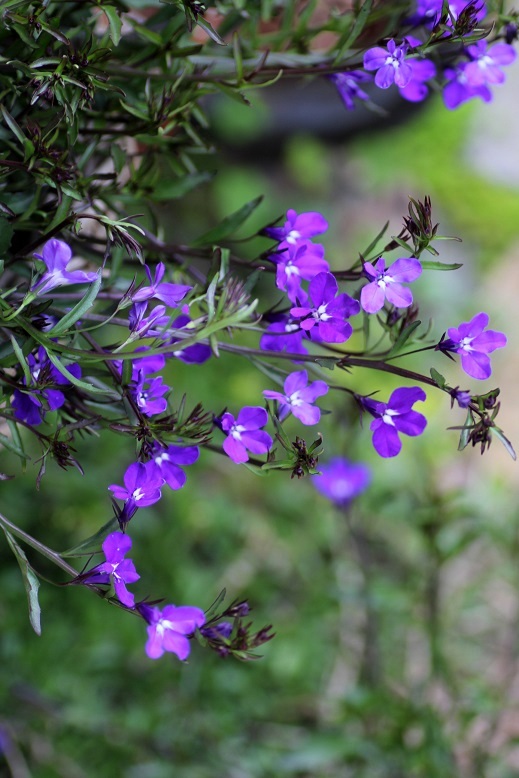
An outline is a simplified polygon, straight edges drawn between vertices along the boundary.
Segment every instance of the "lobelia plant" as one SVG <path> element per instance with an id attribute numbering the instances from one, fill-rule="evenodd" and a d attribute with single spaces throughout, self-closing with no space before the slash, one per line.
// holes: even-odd
<path id="1" fill-rule="evenodd" d="M 443 355 L 459 354 L 463 371 L 476 380 L 491 376 L 489 353 L 507 344 L 504 334 L 489 329 L 485 312 L 455 328 L 456 314 L 432 336 L 420 325 L 417 302 L 407 285 L 424 273 L 458 268 L 437 261 L 438 224 L 433 225 L 430 199 L 411 199 L 402 232 L 385 243 L 386 226 L 356 260 L 332 272 L 322 244 L 313 242 L 329 228 L 324 214 L 292 210 L 259 231 L 264 247 L 251 261 L 242 256 L 235 234 L 260 201 L 250 202 L 187 245 L 166 243 L 157 205 L 180 198 L 212 176 L 196 167 L 199 156 L 212 150 L 204 109 L 207 96 L 220 93 L 247 103 L 246 91 L 297 75 L 333 80 L 348 110 L 359 100 L 376 105 L 376 89 L 399 88 L 404 98 L 415 102 L 442 88 L 448 109 L 476 96 L 488 102 L 516 55 L 512 44 L 516 14 L 493 13 L 477 2 L 356 3 L 350 11 L 296 31 L 286 28 L 282 6 L 252 7 L 244 14 L 230 3 L 217 32 L 203 16 L 203 7 L 188 0 L 163 0 L 145 19 L 130 0 L 96 3 L 8 0 L 2 4 L 0 75 L 3 124 L 0 136 L 0 245 L 2 264 L 0 307 L 0 365 L 2 445 L 25 462 L 25 441 L 32 436 L 41 448 L 40 482 L 50 459 L 64 469 L 82 466 L 74 454 L 83 435 L 126 436 L 129 467 L 113 472 L 113 515 L 93 537 L 60 554 L 0 513 L 0 524 L 27 580 L 32 626 L 40 631 L 35 569 L 19 544 L 29 546 L 67 574 L 65 584 L 85 586 L 114 605 L 140 617 L 147 626 L 146 654 L 154 660 L 169 651 L 186 660 L 193 637 L 220 655 L 246 659 L 273 636 L 270 625 L 254 633 L 245 602 L 209 609 L 137 599 L 126 587 L 146 578 L 125 555 L 132 547 L 130 522 L 140 521 L 140 511 L 160 501 L 164 487 L 180 490 L 188 477 L 182 468 L 196 465 L 201 449 L 263 473 L 312 478 L 324 495 L 343 508 L 369 484 L 366 466 L 332 458 L 319 475 L 320 432 L 313 442 L 289 438 L 283 426 L 290 414 L 306 427 L 322 419 L 317 400 L 325 395 L 333 415 L 348 396 L 352 408 L 370 413 L 374 449 L 383 460 L 399 454 L 404 436 L 426 435 L 426 417 L 412 406 L 427 397 L 420 385 L 445 393 L 467 413 L 458 448 L 480 444 L 483 453 L 495 435 L 516 456 L 497 423 L 499 388 L 481 395 L 449 385 L 436 366 Z M 192 368 L 223 353 L 259 366 L 280 389 L 258 389 L 258 405 L 220 411 L 199 405 L 194 376 L 192 406 L 176 397 L 161 372 L 180 360 Z M 406 382 L 385 400 L 359 393 L 355 383 L 357 371 L 384 371 Z M 426 375 L 399 362 L 427 350 L 436 361 Z M 80 572 L 66 560 L 103 552 L 106 560 Z M 314 39 L 325 30 L 334 34 L 329 50 L 315 52 Z M 208 35 L 207 43 L 193 42 L 193 25 Z M 266 15 L 275 30 L 264 34 L 259 23 Z M 348 385 L 333 376 L 332 369 L 347 373 Z M 274 306 L 264 291 L 270 283 Z M 256 295 L 259 275 L 266 281 Z"/>

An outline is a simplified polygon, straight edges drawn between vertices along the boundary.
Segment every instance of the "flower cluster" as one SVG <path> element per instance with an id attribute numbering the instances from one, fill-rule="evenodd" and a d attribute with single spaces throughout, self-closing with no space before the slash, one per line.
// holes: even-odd
<path id="1" fill-rule="evenodd" d="M 370 101 L 370 92 L 365 90 L 371 79 L 378 89 L 387 89 L 395 85 L 404 99 L 413 102 L 420 102 L 428 96 L 430 85 L 443 88 L 444 103 L 448 109 L 454 109 L 464 102 L 477 97 L 488 103 L 492 100 L 492 87 L 504 82 L 505 74 L 502 68 L 511 64 L 516 58 L 516 53 L 511 43 L 514 37 L 505 36 L 506 40 L 490 43 L 486 40 L 476 40 L 460 48 L 455 61 L 449 59 L 446 65 L 438 57 L 433 48 L 428 45 L 435 36 L 446 39 L 457 37 L 463 38 L 478 31 L 484 35 L 488 33 L 480 26 L 488 12 L 485 3 L 466 0 L 457 0 L 449 3 L 446 14 L 442 0 L 417 0 L 416 11 L 407 21 L 415 34 L 408 34 L 399 42 L 393 39 L 388 40 L 386 44 L 373 47 L 366 51 L 363 58 L 363 70 L 356 68 L 348 72 L 332 74 L 328 77 L 335 85 L 348 111 L 355 108 L 355 100 Z"/>

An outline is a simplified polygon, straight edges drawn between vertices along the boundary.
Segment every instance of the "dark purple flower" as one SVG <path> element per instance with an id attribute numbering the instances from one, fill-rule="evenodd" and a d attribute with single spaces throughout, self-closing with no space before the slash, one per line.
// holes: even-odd
<path id="1" fill-rule="evenodd" d="M 186 475 L 180 466 L 187 466 L 195 463 L 199 457 L 199 448 L 195 446 L 186 447 L 170 445 L 166 448 L 156 445 L 152 454 L 152 458 L 148 464 L 150 473 L 155 475 L 157 479 L 162 479 L 171 489 L 176 490 L 183 487 L 186 480 Z"/>
<path id="2" fill-rule="evenodd" d="M 369 100 L 369 95 L 360 88 L 359 84 L 372 81 L 372 77 L 363 71 L 357 70 L 347 72 L 330 74 L 326 76 L 329 80 L 333 82 L 345 106 L 349 110 L 355 109 L 355 98 L 362 100 Z"/>
<path id="3" fill-rule="evenodd" d="M 364 311 L 368 313 L 376 313 L 382 308 L 386 298 L 391 304 L 401 308 L 410 306 L 413 301 L 412 292 L 401 283 L 409 283 L 417 279 L 422 272 L 422 266 L 416 258 L 399 258 L 387 269 L 385 261 L 381 256 L 374 265 L 366 261 L 363 268 L 365 274 L 371 282 L 361 289 L 360 303 Z"/>
<path id="4" fill-rule="evenodd" d="M 411 58 L 405 61 L 411 67 L 412 73 L 411 78 L 405 87 L 399 87 L 400 93 L 404 99 L 413 102 L 419 102 L 423 100 L 427 97 L 429 90 L 425 83 L 436 76 L 436 68 L 433 62 L 427 59 L 417 59 Z"/>
<path id="5" fill-rule="evenodd" d="M 329 272 L 328 262 L 324 258 L 324 247 L 319 244 L 314 244 L 307 240 L 302 240 L 295 244 L 285 243 L 280 244 L 280 252 L 269 257 L 276 265 L 276 286 L 280 289 L 286 291 L 290 301 L 295 302 L 301 287 L 301 279 L 310 280 L 320 272 Z"/>
<path id="6" fill-rule="evenodd" d="M 201 609 L 191 606 L 176 606 L 171 604 L 164 607 L 162 611 L 155 607 L 141 603 L 137 606 L 139 611 L 148 624 L 148 638 L 145 648 L 146 653 L 150 659 L 158 659 L 166 652 L 172 652 L 181 660 L 185 660 L 190 652 L 190 643 L 188 637 L 205 623 L 205 614 Z"/>
<path id="7" fill-rule="evenodd" d="M 196 343 L 191 346 L 168 353 L 167 356 L 172 356 L 188 364 L 201 364 L 207 361 L 211 356 L 212 352 L 210 346 L 202 343 Z M 192 319 L 186 314 L 182 314 L 172 322 L 172 328 L 177 330 L 187 328 Z M 181 340 L 179 338 L 173 337 L 167 342 L 173 345 Z M 189 330 L 190 334 L 194 334 L 194 330 Z"/>
<path id="8" fill-rule="evenodd" d="M 373 403 L 375 410 L 370 410 L 376 417 L 371 423 L 370 428 L 373 432 L 372 442 L 377 452 L 381 457 L 388 458 L 396 456 L 401 450 L 402 444 L 399 437 L 399 432 L 413 437 L 422 434 L 427 424 L 426 417 L 412 409 L 413 404 L 418 401 L 426 400 L 426 393 L 419 387 L 397 388 L 391 395 L 387 403 Z"/>
<path id="9" fill-rule="evenodd" d="M 482 312 L 474 316 L 470 322 L 460 324 L 458 328 L 448 328 L 448 338 L 442 341 L 438 346 L 439 350 L 446 351 L 452 351 L 460 354 L 462 369 L 471 377 L 481 380 L 487 379 L 491 374 L 491 366 L 488 354 L 499 348 L 506 346 L 507 340 L 503 333 L 491 330 L 484 331 L 488 324 L 489 320 L 488 314 Z"/>
<path id="10" fill-rule="evenodd" d="M 249 458 L 247 450 L 254 454 L 259 455 L 267 453 L 272 446 L 273 440 L 269 434 L 260 429 L 267 424 L 268 416 L 265 408 L 246 406 L 240 410 L 236 420 L 228 411 L 221 417 L 221 429 L 228 434 L 223 444 L 224 451 L 234 462 L 239 463 L 247 462 Z"/>
<path id="11" fill-rule="evenodd" d="M 176 307 L 178 304 L 192 288 L 191 286 L 168 283 L 163 283 L 162 279 L 165 273 L 165 267 L 164 263 L 158 263 L 155 270 L 155 275 L 153 279 L 149 267 L 145 265 L 145 271 L 148 277 L 150 284 L 137 290 L 132 296 L 132 302 L 140 302 L 152 299 L 158 299 L 165 303 L 168 307 Z"/>
<path id="12" fill-rule="evenodd" d="M 477 97 L 481 99 L 485 102 L 490 102 L 493 97 L 492 93 L 487 85 L 476 86 L 472 86 L 468 83 L 465 71 L 468 63 L 459 63 L 455 69 L 448 68 L 444 71 L 444 75 L 447 80 L 443 90 L 443 98 L 445 106 L 449 109 L 453 110 L 463 103 L 473 98 Z"/>
<path id="13" fill-rule="evenodd" d="M 313 340 L 335 343 L 345 342 L 351 335 L 353 330 L 350 323 L 346 321 L 347 317 L 357 314 L 360 310 L 359 302 L 350 297 L 346 293 L 338 294 L 338 284 L 332 273 L 321 272 L 310 281 L 309 292 L 313 307 L 293 307 L 290 312 L 292 316 L 301 319 L 300 327 L 309 333 Z"/>
<path id="14" fill-rule="evenodd" d="M 147 377 L 139 372 L 137 381 L 131 385 L 130 390 L 132 396 L 143 415 L 150 416 L 156 415 L 165 411 L 167 407 L 167 400 L 163 395 L 170 391 L 170 387 L 164 384 L 162 375 L 152 379 L 148 382 Z"/>
<path id="15" fill-rule="evenodd" d="M 141 577 L 137 574 L 133 560 L 123 558 L 129 552 L 132 546 L 131 537 L 121 532 L 114 532 L 107 536 L 102 545 L 102 549 L 105 556 L 105 562 L 98 565 L 82 577 L 85 583 L 113 584 L 117 597 L 122 604 L 130 608 L 134 608 L 134 595 L 127 590 L 126 585 L 137 581 Z"/>
<path id="16" fill-rule="evenodd" d="M 11 401 L 15 417 L 34 426 L 39 425 L 44 419 L 46 412 L 59 409 L 65 403 L 65 394 L 54 386 L 70 386 L 70 382 L 50 361 L 43 347 L 39 347 L 36 355 L 28 354 L 27 361 L 31 377 L 31 383 L 25 391 L 15 389 Z M 81 367 L 77 364 L 69 364 L 66 369 L 78 379 L 81 375 Z M 24 377 L 23 384 L 27 383 Z"/>
<path id="17" fill-rule="evenodd" d="M 284 382 L 284 394 L 275 391 L 265 390 L 262 394 L 268 399 L 277 400 L 280 404 L 279 417 L 281 421 L 288 416 L 290 412 L 305 425 L 313 425 L 319 422 L 321 413 L 319 408 L 313 405 L 316 399 L 329 391 L 328 385 L 323 381 L 316 381 L 309 384 L 306 370 L 291 373 Z"/>
<path id="18" fill-rule="evenodd" d="M 371 480 L 371 472 L 367 465 L 359 463 L 351 463 L 343 457 L 336 457 L 324 464 L 318 464 L 322 475 L 312 476 L 312 483 L 319 492 L 339 506 L 345 506 L 355 497 L 367 488 Z"/>
<path id="19" fill-rule="evenodd" d="M 409 47 L 406 42 L 398 46 L 392 38 L 388 43 L 386 49 L 377 46 L 366 51 L 364 57 L 364 68 L 369 71 L 376 70 L 375 83 L 379 88 L 385 89 L 390 87 L 394 83 L 399 87 L 404 87 L 408 84 L 412 77 L 412 71 L 411 67 L 405 59 Z"/>
<path id="20" fill-rule="evenodd" d="M 443 4 L 443 0 L 417 0 L 417 7 L 416 14 L 413 18 L 417 24 L 423 23 L 433 27 L 441 16 Z M 470 4 L 470 0 L 450 0 L 448 8 L 450 14 L 455 22 L 463 10 Z M 488 13 L 485 4 L 482 0 L 475 5 L 477 21 L 481 21 Z M 446 24 L 451 25 L 451 21 L 449 17 Z"/>
<path id="21" fill-rule="evenodd" d="M 294 245 L 302 239 L 307 239 L 323 233 L 328 229 L 328 223 L 324 217 L 318 212 L 309 212 L 298 214 L 293 209 L 289 209 L 286 214 L 287 220 L 283 227 L 268 227 L 264 229 L 264 234 L 278 241 L 285 241 L 290 244 Z"/>
<path id="22" fill-rule="evenodd" d="M 506 78 L 500 67 L 511 64 L 517 56 L 513 46 L 505 43 L 496 43 L 489 48 L 486 40 L 480 40 L 467 47 L 467 52 L 472 60 L 465 65 L 464 74 L 467 85 L 471 87 L 479 87 L 503 83 Z"/>
<path id="23" fill-rule="evenodd" d="M 165 480 L 159 475 L 153 463 L 149 462 L 145 464 L 137 462 L 130 465 L 127 469 L 123 478 L 125 487 L 113 484 L 108 489 L 113 492 L 114 497 L 121 500 L 130 501 L 139 508 L 150 506 L 158 501 L 161 497 L 161 488 Z"/>
<path id="24" fill-rule="evenodd" d="M 296 354 L 308 354 L 307 350 L 302 343 L 306 333 L 301 328 L 299 323 L 292 317 L 284 314 L 278 314 L 276 319 L 270 323 L 260 340 L 260 349 L 278 352 L 285 351 Z"/>
<path id="25" fill-rule="evenodd" d="M 42 249 L 42 254 L 35 254 L 34 256 L 45 263 L 47 269 L 39 280 L 31 286 L 31 291 L 39 295 L 44 294 L 59 286 L 75 284 L 91 283 L 96 280 L 98 274 L 93 272 L 89 273 L 81 271 L 67 271 L 66 269 L 72 257 L 72 251 L 66 243 L 54 238 L 46 242 Z"/>

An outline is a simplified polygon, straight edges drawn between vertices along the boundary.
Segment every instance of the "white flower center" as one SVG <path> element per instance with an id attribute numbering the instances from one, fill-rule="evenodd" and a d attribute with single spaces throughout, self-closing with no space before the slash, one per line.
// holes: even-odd
<path id="1" fill-rule="evenodd" d="M 460 345 L 463 351 L 473 351 L 474 349 L 471 345 L 473 338 L 465 337 L 460 341 Z"/>
<path id="2" fill-rule="evenodd" d="M 159 455 L 154 458 L 155 463 L 159 466 L 165 461 L 169 461 L 169 455 L 166 453 L 164 453 Z"/>
<path id="3" fill-rule="evenodd" d="M 145 495 L 145 494 L 141 487 L 139 487 L 133 491 L 132 496 L 135 501 L 138 501 L 142 499 Z"/>
<path id="4" fill-rule="evenodd" d="M 298 268 L 294 265 L 293 265 L 291 259 L 287 264 L 285 268 L 285 272 L 287 276 L 297 275 L 298 277 L 300 274 L 300 272 Z"/>
<path id="5" fill-rule="evenodd" d="M 314 311 L 313 316 L 316 320 L 321 321 L 326 321 L 332 318 L 332 316 L 326 313 L 327 304 L 323 304 L 318 307 L 316 311 Z"/>
<path id="6" fill-rule="evenodd" d="M 391 426 L 395 426 L 394 422 L 392 417 L 400 415 L 399 412 L 392 409 L 386 409 L 386 410 L 382 416 L 382 420 L 387 424 Z"/>
<path id="7" fill-rule="evenodd" d="M 298 230 L 291 230 L 286 237 L 286 242 L 290 244 L 296 244 L 297 240 L 300 239 L 301 235 Z"/>
<path id="8" fill-rule="evenodd" d="M 294 392 L 294 393 L 287 397 L 289 404 L 293 406 L 300 406 L 304 404 L 304 403 L 303 399 L 301 399 L 299 391 Z"/>
<path id="9" fill-rule="evenodd" d="M 246 430 L 245 426 L 236 424 L 234 424 L 230 430 L 230 434 L 233 438 L 237 440 L 241 440 L 241 434 Z"/>

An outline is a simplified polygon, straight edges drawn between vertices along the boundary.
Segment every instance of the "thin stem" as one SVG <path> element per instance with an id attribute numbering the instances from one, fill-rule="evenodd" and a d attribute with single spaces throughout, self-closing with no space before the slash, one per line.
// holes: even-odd
<path id="1" fill-rule="evenodd" d="M 24 531 L 19 528 L 7 519 L 0 513 L 0 523 L 4 529 L 8 530 L 55 564 L 64 570 L 74 578 L 78 575 L 77 570 L 68 564 L 58 553 L 53 551 L 42 543 L 34 538 Z"/>

